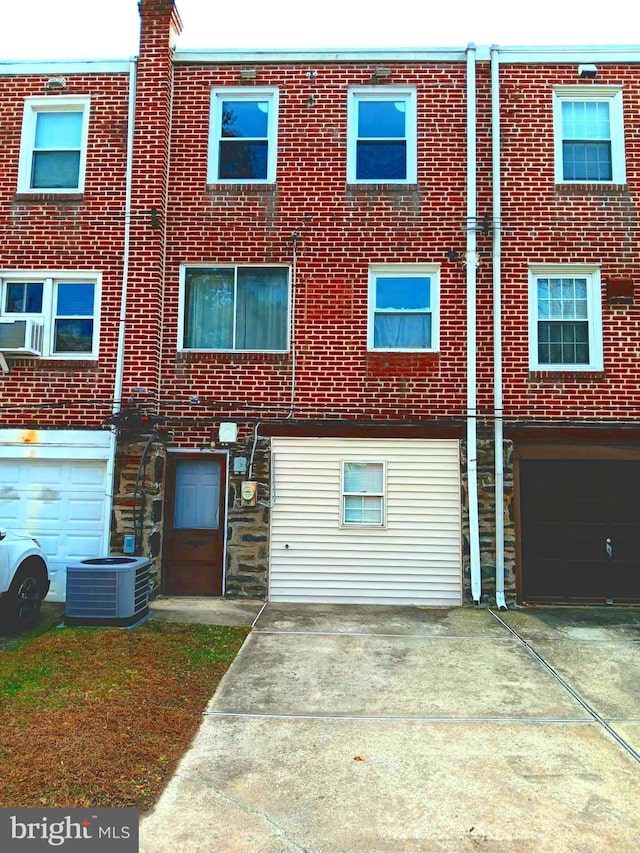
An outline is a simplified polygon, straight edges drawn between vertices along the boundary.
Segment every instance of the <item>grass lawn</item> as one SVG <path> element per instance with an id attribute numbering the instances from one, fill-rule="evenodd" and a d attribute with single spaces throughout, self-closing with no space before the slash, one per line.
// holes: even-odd
<path id="1" fill-rule="evenodd" d="M 77 627 L 59 628 L 48 624 L 45 616 L 41 629 L 20 641 L 0 646 L 0 807 L 135 807 L 144 812 L 154 804 L 200 725 L 202 712 L 250 630 L 246 628 L 173 623 L 151 620 L 132 630 Z"/>

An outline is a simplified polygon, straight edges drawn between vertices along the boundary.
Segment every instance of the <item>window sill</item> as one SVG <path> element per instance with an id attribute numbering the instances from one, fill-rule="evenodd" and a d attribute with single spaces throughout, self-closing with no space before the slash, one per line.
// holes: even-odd
<path id="1" fill-rule="evenodd" d="M 583 371 L 569 370 L 559 370 L 555 371 L 545 370 L 531 370 L 528 375 L 529 381 L 534 382 L 586 382 L 603 381 L 607 378 L 604 370 L 587 370 Z"/>
<path id="2" fill-rule="evenodd" d="M 555 190 L 557 194 L 562 195 L 622 195 L 628 192 L 628 184 L 611 183 L 607 184 L 599 183 L 591 183 L 587 182 L 583 183 L 575 182 L 577 183 L 561 183 L 555 185 Z"/>
<path id="3" fill-rule="evenodd" d="M 418 183 L 348 183 L 346 185 L 346 191 L 349 193 L 361 194 L 398 193 L 416 193 L 420 188 Z"/>
<path id="4" fill-rule="evenodd" d="M 263 183 L 215 183 L 206 185 L 206 191 L 212 194 L 234 195 L 265 193 L 275 194 L 277 187 L 276 182 L 267 182 Z"/>
<path id="5" fill-rule="evenodd" d="M 14 197 L 14 201 L 22 203 L 64 202 L 74 203 L 81 202 L 84 198 L 84 194 L 80 192 L 67 193 L 57 192 L 18 192 Z"/>
<path id="6" fill-rule="evenodd" d="M 279 353 L 267 352 L 228 352 L 206 351 L 185 351 L 176 352 L 176 363 L 194 363 L 213 362 L 219 364 L 265 364 L 263 363 L 290 365 L 292 355 L 288 352 Z"/>
<path id="7" fill-rule="evenodd" d="M 39 370 L 83 371 L 98 370 L 98 360 L 80 359 L 68 359 L 48 357 L 28 356 L 29 355 L 15 357 L 7 355 L 7 360 L 11 366 L 30 367 Z"/>

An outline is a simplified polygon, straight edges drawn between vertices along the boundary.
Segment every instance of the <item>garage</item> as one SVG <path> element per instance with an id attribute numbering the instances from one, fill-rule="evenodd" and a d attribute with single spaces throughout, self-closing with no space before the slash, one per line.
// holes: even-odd
<path id="1" fill-rule="evenodd" d="M 455 606 L 462 604 L 461 503 L 459 442 L 454 439 L 388 439 L 276 437 L 272 439 L 272 468 L 273 478 L 269 597 L 274 601 Z"/>
<path id="2" fill-rule="evenodd" d="M 109 502 L 108 498 L 107 477 L 110 434 L 84 431 L 22 431 L 6 430 L 0 432 L 0 527 L 29 533 L 38 538 L 50 562 L 51 584 L 48 600 L 63 601 L 65 596 L 67 563 L 77 560 L 108 553 Z"/>
<path id="3" fill-rule="evenodd" d="M 640 458 L 607 458 L 601 449 L 602 458 L 523 458 L 518 464 L 520 521 L 521 599 L 524 603 L 624 603 L 640 601 Z M 572 455 L 586 457 L 590 451 L 578 449 Z"/>

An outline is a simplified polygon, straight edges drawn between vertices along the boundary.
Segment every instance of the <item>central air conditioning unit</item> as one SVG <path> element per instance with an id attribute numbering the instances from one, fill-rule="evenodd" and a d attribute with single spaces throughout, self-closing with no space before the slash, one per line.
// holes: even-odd
<path id="1" fill-rule="evenodd" d="M 67 566 L 66 585 L 66 598 L 64 620 L 65 625 L 105 626 L 122 627 L 130 626 L 146 617 L 149 612 L 150 573 L 151 559 L 141 557 L 109 556 L 105 557 L 85 559 Z"/>
<path id="2" fill-rule="evenodd" d="M 32 319 L 12 320 L 1 319 L 0 324 L 0 352 L 7 354 L 41 356 L 43 348 L 43 335 L 44 329 L 42 321 Z"/>

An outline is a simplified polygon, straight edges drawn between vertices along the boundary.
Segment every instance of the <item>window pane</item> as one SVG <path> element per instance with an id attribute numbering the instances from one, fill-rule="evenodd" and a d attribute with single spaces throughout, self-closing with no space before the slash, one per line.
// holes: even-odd
<path id="1" fill-rule="evenodd" d="M 406 103 L 402 101 L 394 101 L 386 100 L 380 101 L 360 100 L 358 104 L 358 138 L 404 138 L 406 134 Z"/>
<path id="2" fill-rule="evenodd" d="M 432 317 L 428 314 L 377 314 L 374 319 L 374 348 L 387 349 L 420 349 L 431 348 L 432 342 Z"/>
<path id="3" fill-rule="evenodd" d="M 563 139 L 568 140 L 609 140 L 611 136 L 609 109 L 609 102 L 583 101 L 585 102 L 562 102 L 562 117 Z"/>
<path id="4" fill-rule="evenodd" d="M 376 309 L 428 310 L 430 306 L 430 278 L 382 277 L 378 276 L 375 283 L 376 301 Z"/>
<path id="5" fill-rule="evenodd" d="M 406 141 L 396 142 L 358 142 L 356 153 L 356 179 L 361 180 L 383 180 L 388 179 L 405 180 L 407 176 L 406 159 Z"/>
<path id="6" fill-rule="evenodd" d="M 287 346 L 288 298 L 288 270 L 281 268 L 247 268 L 239 267 L 237 273 L 236 349 L 285 351 Z"/>
<path id="7" fill-rule="evenodd" d="M 31 187 L 36 189 L 57 188 L 65 189 L 78 187 L 79 181 L 80 151 L 63 152 L 33 152 Z"/>
<path id="8" fill-rule="evenodd" d="M 268 134 L 268 101 L 246 101 L 224 101 L 222 105 L 222 137 L 266 138 Z"/>
<path id="9" fill-rule="evenodd" d="M 41 112 L 37 114 L 36 125 L 35 148 L 60 149 L 81 148 L 83 111 L 69 112 L 55 112 Z"/>
<path id="10" fill-rule="evenodd" d="M 185 317 L 184 348 L 207 349 L 231 349 L 233 345 L 234 270 L 230 269 L 190 269 L 185 272 Z"/>
<path id="11" fill-rule="evenodd" d="M 9 283 L 7 286 L 5 308 L 5 313 L 42 313 L 43 283 Z"/>
<path id="12" fill-rule="evenodd" d="M 344 462 L 344 492 L 371 492 L 379 494 L 383 492 L 383 465 L 379 463 Z"/>
<path id="13" fill-rule="evenodd" d="M 93 319 L 59 319 L 55 321 L 54 336 L 54 352 L 58 353 L 63 352 L 91 352 L 92 348 L 93 332 Z"/>
<path id="14" fill-rule="evenodd" d="M 563 146 L 563 178 L 567 180 L 588 181 L 612 181 L 612 167 L 611 146 L 610 142 L 595 142 L 589 143 L 564 141 Z"/>
<path id="15" fill-rule="evenodd" d="M 382 497 L 349 496 L 345 496 L 344 501 L 344 523 L 349 524 L 373 524 L 382 525 L 383 519 L 382 514 L 383 504 Z"/>
<path id="16" fill-rule="evenodd" d="M 267 178 L 268 142 L 247 142 L 235 141 L 221 141 L 219 148 L 219 179 L 256 179 L 263 180 Z"/>
<path id="17" fill-rule="evenodd" d="M 59 283 L 57 286 L 57 307 L 56 314 L 70 316 L 92 316 L 94 311 L 94 291 L 95 287 L 93 283 Z"/>
<path id="18" fill-rule="evenodd" d="M 540 322 L 538 326 L 538 357 L 540 364 L 551 364 L 580 365 L 589 363 L 588 323 L 576 322 L 572 323 L 560 322 L 556 323 Z"/>

